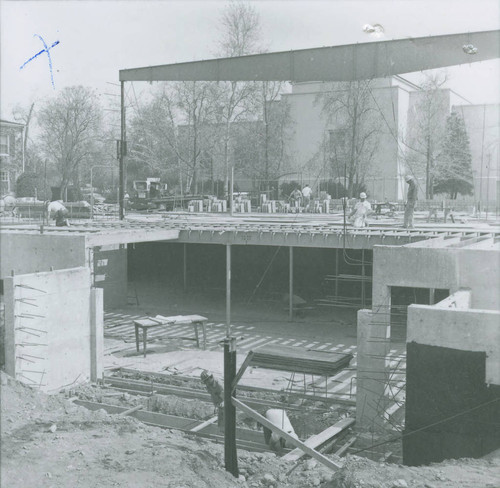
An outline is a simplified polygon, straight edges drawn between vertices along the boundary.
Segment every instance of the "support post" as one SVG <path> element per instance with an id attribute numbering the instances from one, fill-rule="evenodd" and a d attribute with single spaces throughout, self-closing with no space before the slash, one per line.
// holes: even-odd
<path id="1" fill-rule="evenodd" d="M 362 260 L 361 271 L 362 276 L 361 285 L 361 302 L 362 308 L 365 308 L 366 297 L 365 278 L 366 274 L 365 267 L 365 252 L 363 248 L 361 251 L 361 262 Z"/>
<path id="2" fill-rule="evenodd" d="M 234 168 L 232 165 L 231 170 L 230 189 L 229 201 L 230 207 L 230 215 L 233 216 L 234 208 L 233 210 L 234 200 Z"/>
<path id="3" fill-rule="evenodd" d="M 229 337 L 231 333 L 231 245 L 227 244 L 226 247 L 226 336 Z"/>
<path id="4" fill-rule="evenodd" d="M 187 290 L 187 245 L 185 242 L 183 245 L 183 290 L 185 294 Z"/>
<path id="5" fill-rule="evenodd" d="M 236 376 L 236 345 L 235 337 L 226 337 L 224 341 L 224 441 L 225 463 L 225 469 L 237 478 L 239 477 L 236 438 L 236 409 L 233 404 L 232 399 L 235 394 L 232 389 L 233 382 Z"/>
<path id="6" fill-rule="evenodd" d="M 90 316 L 91 332 L 90 336 L 91 340 L 91 370 L 90 379 L 95 382 L 103 378 L 103 359 L 104 355 L 103 348 L 103 293 L 104 289 L 92 287 L 90 297 L 91 301 L 90 306 L 91 312 Z"/>
<path id="7" fill-rule="evenodd" d="M 429 305 L 434 305 L 435 303 L 435 290 L 434 288 L 430 288 L 429 291 Z"/>
<path id="8" fill-rule="evenodd" d="M 289 250 L 289 321 L 292 322 L 293 320 L 293 288 L 294 290 L 293 283 L 293 247 L 290 247 Z"/>
<path id="9" fill-rule="evenodd" d="M 121 128 L 119 162 L 119 219 L 122 220 L 124 219 L 124 185 L 125 177 L 124 164 L 125 142 L 125 108 L 124 104 L 125 98 L 124 81 L 121 81 Z"/>
<path id="10" fill-rule="evenodd" d="M 335 250 L 335 296 L 337 299 L 338 295 L 338 286 L 339 262 L 339 250 L 337 247 Z"/>

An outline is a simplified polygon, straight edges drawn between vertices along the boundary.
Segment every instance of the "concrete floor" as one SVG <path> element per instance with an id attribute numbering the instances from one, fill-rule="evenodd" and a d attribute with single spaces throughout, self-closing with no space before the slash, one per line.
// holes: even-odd
<path id="1" fill-rule="evenodd" d="M 278 300 L 255 298 L 248 301 L 249 297 L 241 298 L 235 297 L 231 304 L 231 323 L 236 327 L 235 332 L 245 328 L 247 333 L 262 334 L 273 337 L 285 337 L 289 338 L 318 340 L 335 343 L 341 342 L 347 346 L 356 345 L 356 311 L 348 309 L 335 309 L 331 307 L 318 307 L 304 312 L 304 316 L 296 317 L 292 323 L 288 319 L 287 303 Z M 130 305 L 126 308 L 130 313 L 148 315 L 178 315 L 199 314 L 205 316 L 214 324 L 226 324 L 226 307 L 224 290 L 203 290 L 183 292 L 163 283 L 140 283 L 129 284 L 130 303 L 134 303 L 135 287 L 140 305 Z"/>

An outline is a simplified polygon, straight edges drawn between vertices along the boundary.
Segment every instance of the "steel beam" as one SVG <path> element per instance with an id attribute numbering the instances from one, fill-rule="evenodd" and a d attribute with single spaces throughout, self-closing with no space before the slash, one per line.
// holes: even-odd
<path id="1" fill-rule="evenodd" d="M 500 30 L 444 35 L 371 42 L 282 52 L 267 53 L 228 58 L 224 58 L 120 70 L 119 76 L 120 82 L 129 81 L 286 81 L 298 82 L 317 81 L 348 81 L 388 77 L 394 75 L 482 61 L 499 57 Z M 472 45 L 477 48 L 477 54 L 466 54 L 463 49 L 464 45 Z"/>

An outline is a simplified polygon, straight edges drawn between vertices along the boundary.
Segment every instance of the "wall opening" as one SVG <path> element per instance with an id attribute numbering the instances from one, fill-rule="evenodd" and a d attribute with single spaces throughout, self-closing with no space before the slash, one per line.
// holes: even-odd
<path id="1" fill-rule="evenodd" d="M 174 304 L 179 308 L 170 310 L 176 313 L 201 313 L 205 310 L 216 310 L 222 314 L 225 306 L 226 264 L 226 251 L 224 245 L 200 244 L 188 244 L 169 242 L 151 242 L 128 245 L 128 273 L 129 297 L 137 292 L 141 305 L 149 301 L 159 304 L 163 300 L 164 308 Z M 371 305 L 371 289 L 373 252 L 349 249 L 345 254 L 342 249 L 302 247 L 294 247 L 293 252 L 293 278 L 294 294 L 307 304 L 307 316 L 324 317 L 327 321 L 334 310 L 347 317 L 350 323 L 356 323 L 355 311 Z M 239 307 L 242 313 L 256 309 L 267 310 L 278 315 L 283 319 L 287 317 L 289 289 L 289 247 L 271 246 L 232 245 L 232 282 L 231 299 L 234 312 Z"/>
<path id="2" fill-rule="evenodd" d="M 391 328 L 391 342 L 398 342 L 396 343 L 406 342 L 407 332 L 407 323 L 408 305 L 415 304 L 428 305 L 437 303 L 447 297 L 450 293 L 449 289 L 438 289 L 392 286 L 391 291 L 390 324 Z"/>

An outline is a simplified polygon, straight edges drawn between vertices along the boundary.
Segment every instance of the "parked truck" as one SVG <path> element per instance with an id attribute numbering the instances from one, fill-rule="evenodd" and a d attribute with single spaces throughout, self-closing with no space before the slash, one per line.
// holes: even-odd
<path id="1" fill-rule="evenodd" d="M 150 177 L 145 180 L 135 180 L 133 183 L 133 193 L 130 199 L 130 206 L 135 209 L 140 210 L 159 208 L 158 207 L 157 201 L 167 195 L 167 183 L 161 183 L 160 178 L 154 178 Z"/>

